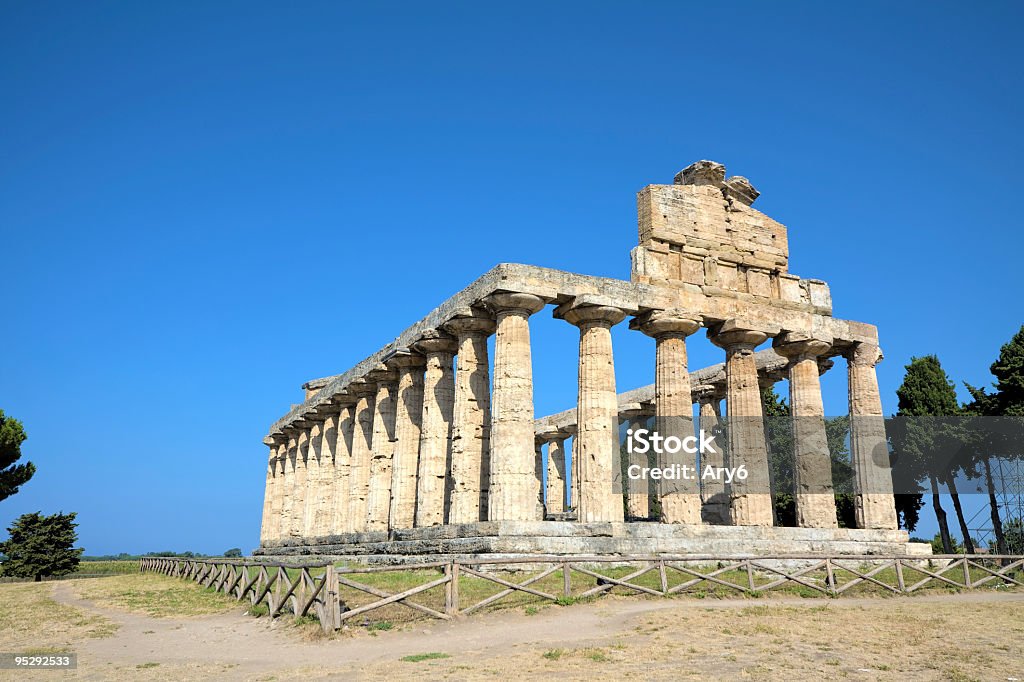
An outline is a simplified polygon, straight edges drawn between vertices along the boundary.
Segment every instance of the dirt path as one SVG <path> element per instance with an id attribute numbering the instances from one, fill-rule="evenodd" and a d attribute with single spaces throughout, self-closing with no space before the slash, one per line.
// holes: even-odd
<path id="1" fill-rule="evenodd" d="M 1024 622 L 1024 593 L 983 592 L 888 599 L 652 600 L 613 596 L 591 604 L 544 608 L 532 616 L 518 610 L 477 615 L 449 622 L 433 621 L 412 629 L 371 634 L 361 630 L 329 640 L 305 641 L 294 627 L 243 615 L 243 608 L 224 614 L 179 618 L 157 618 L 101 607 L 79 597 L 72 582 L 54 583 L 54 600 L 109 619 L 120 625 L 115 636 L 84 640 L 76 647 L 79 657 L 78 679 L 165 679 L 277 680 L 299 678 L 356 679 L 385 676 L 395 679 L 491 678 L 508 673 L 543 674 L 545 669 L 569 679 L 607 672 L 624 677 L 658 677 L 657 670 L 681 676 L 684 671 L 671 665 L 648 669 L 643 652 L 661 645 L 674 623 L 683 625 L 682 632 L 667 637 L 684 642 L 698 634 L 707 643 L 716 638 L 722 647 L 756 645 L 757 630 L 742 642 L 729 643 L 727 621 L 750 625 L 760 617 L 792 611 L 789 620 L 808 620 L 804 614 L 835 614 L 845 620 L 861 618 L 859 612 L 885 612 L 894 609 L 947 614 L 987 608 L 1010 611 L 1018 624 Z M 723 667 L 727 653 L 703 663 L 688 661 L 685 671 L 728 678 L 729 666 Z M 401 657 L 441 651 L 449 658 L 421 663 L 400 662 Z M 560 650 L 580 653 L 581 663 L 558 659 Z M 706 631 L 695 633 L 687 622 L 697 616 Z M 1022 634 L 1006 632 L 1007 641 L 1020 643 Z M 799 675 L 777 673 L 780 679 L 805 679 Z M 741 656 L 732 655 L 733 663 L 744 664 Z M 1019 645 L 1006 653 L 1020 656 Z M 764 679 L 776 679 L 768 667 Z M 770 639 L 771 628 L 759 633 Z M 588 666 L 599 668 L 593 674 L 585 671 Z M 939 676 L 918 679 L 950 679 Z M 881 663 L 881 671 L 892 667 Z"/>

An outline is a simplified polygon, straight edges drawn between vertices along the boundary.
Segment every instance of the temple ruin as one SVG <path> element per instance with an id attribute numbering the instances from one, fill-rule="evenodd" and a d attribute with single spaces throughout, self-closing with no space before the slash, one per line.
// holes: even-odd
<path id="1" fill-rule="evenodd" d="M 630 281 L 581 275 L 528 265 L 499 264 L 347 372 L 304 384 L 305 400 L 272 425 L 264 441 L 269 449 L 259 555 L 317 554 L 388 562 L 419 556 L 553 554 L 741 554 L 810 552 L 906 554 L 923 552 L 897 526 L 882 409 L 874 365 L 882 358 L 874 325 L 834 318 L 828 284 L 789 273 L 787 228 L 751 206 L 759 194 L 744 177 L 727 177 L 723 165 L 701 160 L 677 174 L 672 185 L 650 185 L 638 192 L 639 245 L 633 249 Z M 725 418 L 722 447 L 703 456 L 708 463 L 745 468 L 750 477 L 730 484 L 696 481 L 663 488 L 621 486 L 623 425 L 650 420 L 659 432 L 684 435 L 715 428 Z M 534 411 L 529 318 L 551 306 L 553 316 L 579 328 L 578 402 L 574 409 L 538 418 Z M 819 376 L 837 355 L 847 360 L 856 528 L 838 527 Z M 783 378 L 788 380 L 793 421 L 796 527 L 775 526 L 760 389 Z M 615 383 L 611 327 L 628 319 L 629 328 L 655 339 L 655 384 L 619 394 Z M 722 349 L 723 363 L 691 372 L 687 366 L 687 339 L 703 328 L 711 342 Z M 489 336 L 495 335 L 493 359 L 488 353 Z"/>

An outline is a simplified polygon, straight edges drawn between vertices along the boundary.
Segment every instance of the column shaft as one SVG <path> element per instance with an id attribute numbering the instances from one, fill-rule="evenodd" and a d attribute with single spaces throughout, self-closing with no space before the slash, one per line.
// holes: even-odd
<path id="1" fill-rule="evenodd" d="M 351 532 L 362 532 L 366 530 L 370 475 L 370 462 L 372 455 L 372 445 L 373 441 L 376 386 L 370 382 L 355 387 L 354 393 L 357 397 L 355 412 L 355 419 L 349 475 L 350 479 L 350 488 L 348 518 L 345 528 Z"/>
<path id="2" fill-rule="evenodd" d="M 565 512 L 567 507 L 566 492 L 566 476 L 565 437 L 548 440 L 547 456 L 546 510 L 548 514 L 559 514 Z"/>
<path id="3" fill-rule="evenodd" d="M 435 332 L 417 344 L 416 348 L 426 356 L 419 451 L 419 462 L 417 478 L 415 527 L 441 525 L 445 523 L 445 505 L 446 483 L 451 460 L 451 433 L 456 389 L 453 368 L 453 354 L 456 349 L 455 339 Z"/>
<path id="4" fill-rule="evenodd" d="M 284 508 L 285 500 L 289 493 L 285 472 L 287 467 L 288 459 L 288 438 L 283 436 L 276 448 L 277 455 L 273 505 L 269 528 L 270 538 L 274 540 L 281 540 L 284 514 Z"/>
<path id="5" fill-rule="evenodd" d="M 351 478 L 354 437 L 356 422 L 356 405 L 350 405 L 341 408 L 337 421 L 335 448 L 335 462 L 333 482 L 334 491 L 332 502 L 332 511 L 326 535 L 337 534 L 352 530 L 349 514 L 350 510 Z"/>
<path id="6" fill-rule="evenodd" d="M 798 527 L 834 528 L 838 527 L 831 471 L 831 460 L 827 439 L 817 357 L 830 349 L 830 343 L 800 334 L 786 333 L 776 338 L 773 344 L 778 353 L 790 358 L 789 371 L 790 407 L 792 420 L 794 497 Z"/>
<path id="7" fill-rule="evenodd" d="M 260 539 L 261 545 L 265 545 L 267 541 L 272 539 L 271 522 L 273 511 L 275 491 L 275 486 L 277 482 L 277 448 L 276 444 L 271 444 L 268 460 L 267 471 L 265 486 L 265 495 L 261 523 Z"/>
<path id="8" fill-rule="evenodd" d="M 416 508 L 417 479 L 424 387 L 424 358 L 420 355 L 411 353 L 393 358 L 399 374 L 395 410 L 395 446 L 392 465 L 391 494 L 388 528 L 396 529 L 413 528 Z"/>
<path id="9" fill-rule="evenodd" d="M 487 511 L 489 520 L 541 520 L 543 511 L 539 503 L 536 487 L 532 366 L 528 317 L 543 307 L 543 299 L 525 294 L 494 294 L 486 300 L 496 314 L 496 332 L 489 464 L 490 480 Z"/>
<path id="10" fill-rule="evenodd" d="M 490 392 L 490 377 L 487 338 L 495 330 L 494 322 L 488 318 L 474 317 L 453 318 L 444 329 L 457 337 L 457 361 L 456 365 L 454 403 L 452 416 L 450 477 L 447 483 L 447 523 L 456 524 L 476 522 L 487 519 L 487 503 L 490 472 L 489 467 L 491 417 Z"/>
<path id="11" fill-rule="evenodd" d="M 333 519 L 336 470 L 337 413 L 333 412 L 326 415 L 322 425 L 317 492 L 317 501 L 313 511 L 311 534 L 315 537 L 330 535 Z"/>
<path id="12" fill-rule="evenodd" d="M 317 508 L 320 503 L 319 497 L 321 493 L 320 477 L 321 473 L 321 448 L 323 437 L 322 424 L 314 423 L 309 430 L 304 491 L 304 505 L 301 536 L 306 537 L 315 537 L 314 522 Z"/>
<path id="13" fill-rule="evenodd" d="M 624 453 L 627 476 L 624 480 L 626 491 L 626 514 L 627 520 L 645 519 L 650 518 L 651 495 L 650 490 L 652 481 L 648 478 L 629 478 L 629 469 L 635 466 L 641 469 L 650 468 L 648 453 L 629 452 L 627 448 Z M 633 432 L 645 428 L 648 417 L 639 411 L 630 411 L 623 414 L 628 421 L 627 428 Z"/>
<path id="14" fill-rule="evenodd" d="M 296 456 L 293 462 L 293 474 L 291 490 L 292 502 L 288 523 L 289 531 L 288 535 L 292 537 L 299 537 L 303 536 L 306 489 L 307 460 L 309 453 L 309 427 L 304 427 L 297 436 Z"/>
<path id="15" fill-rule="evenodd" d="M 701 454 L 701 481 L 702 519 L 705 524 L 724 525 L 729 522 L 729 501 L 724 477 L 704 477 L 703 473 L 711 466 L 713 472 L 725 466 L 724 448 L 718 445 L 716 436 L 716 445 Z M 712 389 L 701 394 L 699 400 L 699 427 L 706 435 L 718 432 L 720 415 L 719 399 Z"/>
<path id="16" fill-rule="evenodd" d="M 621 321 L 625 315 L 620 309 L 604 306 L 573 303 L 561 307 L 555 312 L 580 329 L 578 380 L 577 432 L 575 456 L 579 458 L 577 470 L 579 474 L 577 514 L 580 522 L 620 522 L 624 520 L 624 506 L 622 497 L 621 464 L 618 431 L 618 411 L 611 337 L 611 326 Z"/>
<path id="17" fill-rule="evenodd" d="M 746 480 L 734 479 L 729 490 L 733 525 L 772 526 L 774 521 L 773 507 L 770 492 L 766 439 L 761 399 L 754 353 L 754 348 L 768 338 L 766 333 L 732 327 L 729 331 L 709 335 L 712 341 L 726 349 L 726 388 L 728 412 L 728 425 L 729 468 L 744 467 L 747 474 Z"/>
<path id="18" fill-rule="evenodd" d="M 389 517 L 391 493 L 391 473 L 395 443 L 395 418 L 396 414 L 397 374 L 391 370 L 381 369 L 371 373 L 371 379 L 377 382 L 374 417 L 367 503 L 366 531 L 387 531 Z"/>
<path id="19" fill-rule="evenodd" d="M 875 366 L 883 358 L 880 349 L 872 344 L 858 343 L 847 352 L 851 456 L 854 473 L 856 522 L 859 528 L 896 529 L 898 524 L 894 503 L 892 477 L 882 408 Z"/>

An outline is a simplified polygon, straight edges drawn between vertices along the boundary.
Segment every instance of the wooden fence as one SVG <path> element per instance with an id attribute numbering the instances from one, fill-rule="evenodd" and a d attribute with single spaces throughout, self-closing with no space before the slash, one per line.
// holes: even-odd
<path id="1" fill-rule="evenodd" d="M 569 603 L 618 591 L 661 597 L 712 590 L 717 594 L 757 595 L 773 590 L 798 588 L 806 594 L 837 597 L 858 586 L 879 589 L 886 593 L 909 594 L 932 584 L 957 589 L 973 589 L 984 586 L 1024 586 L 1024 555 L 937 555 L 932 557 L 785 555 L 752 558 L 689 556 L 579 557 L 544 556 L 506 559 L 462 559 L 406 565 L 337 567 L 332 564 L 293 565 L 249 560 L 161 558 L 147 558 L 140 561 L 140 570 L 184 578 L 257 607 L 264 606 L 272 618 L 287 612 L 297 617 L 316 616 L 325 632 L 337 629 L 348 619 L 399 604 L 424 616 L 445 620 L 484 608 L 517 595 L 528 595 L 543 602 Z M 401 591 L 391 591 L 352 577 L 390 574 L 417 582 Z M 347 603 L 341 594 L 342 588 L 371 599 L 363 604 Z M 497 585 L 497 592 L 482 596 L 479 584 Z M 473 580 L 475 594 L 460 595 L 460 587 Z M 422 598 L 433 590 L 434 602 L 428 606 Z"/>

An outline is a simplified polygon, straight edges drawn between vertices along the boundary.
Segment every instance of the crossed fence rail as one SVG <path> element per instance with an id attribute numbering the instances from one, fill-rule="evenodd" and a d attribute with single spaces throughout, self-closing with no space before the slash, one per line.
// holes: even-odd
<path id="1" fill-rule="evenodd" d="M 297 617 L 315 615 L 325 632 L 335 630 L 352 618 L 397 604 L 432 618 L 445 620 L 482 609 L 518 594 L 558 603 L 609 594 L 615 589 L 658 597 L 668 597 L 711 587 L 750 596 L 792 586 L 833 598 L 859 585 L 880 589 L 891 594 L 909 594 L 935 583 L 957 589 L 973 589 L 988 585 L 1024 587 L 1024 555 L 937 555 L 928 557 L 785 555 L 755 557 L 689 556 L 579 557 L 545 556 L 497 559 L 456 559 L 405 565 L 336 567 L 333 563 L 297 565 L 270 562 L 172 558 L 147 558 L 140 560 L 140 570 L 184 578 L 257 607 L 265 605 L 271 618 L 288 612 Z M 405 572 L 420 573 L 427 570 L 426 581 L 395 593 L 356 579 L 352 576 Z M 460 597 L 460 587 L 466 579 L 496 585 L 501 589 L 481 599 Z M 342 597 L 342 589 L 375 599 L 359 605 Z M 420 596 L 433 592 L 436 599 L 429 607 Z M 629 566 L 628 573 L 616 576 L 612 567 Z M 533 574 L 526 576 L 513 575 L 517 567 Z M 443 589 L 443 601 L 436 593 Z"/>

